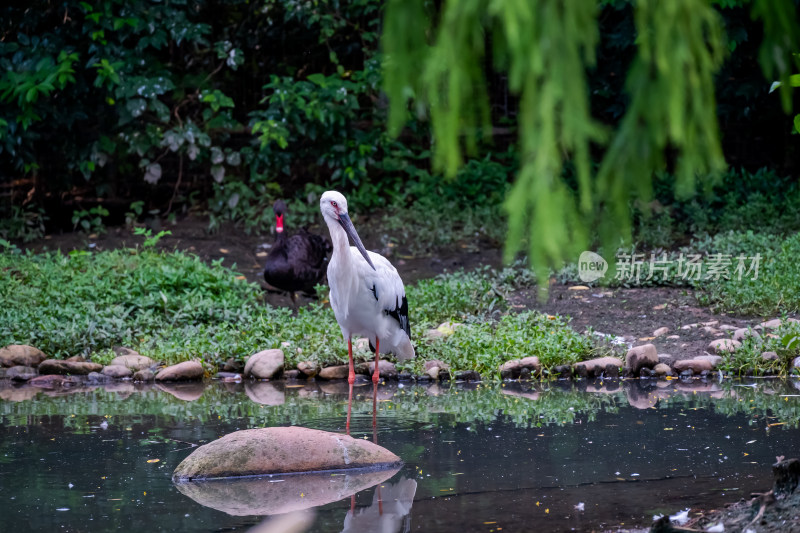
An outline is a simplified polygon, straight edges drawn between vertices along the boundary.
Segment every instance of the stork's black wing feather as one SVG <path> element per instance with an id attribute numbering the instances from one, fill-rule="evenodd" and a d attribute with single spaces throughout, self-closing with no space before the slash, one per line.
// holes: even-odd
<path id="1" fill-rule="evenodd" d="M 397 320 L 401 327 L 410 338 L 410 325 L 408 315 L 408 306 L 407 299 L 404 294 L 400 303 L 397 299 L 395 308 L 390 310 L 388 309 L 384 310 L 385 314 Z M 369 340 L 369 349 L 373 354 L 375 351 L 375 347 Z M 375 292 L 374 285 L 372 291 Z"/>
<path id="2" fill-rule="evenodd" d="M 410 338 L 410 327 L 408 313 L 408 304 L 406 296 L 404 294 L 401 302 L 396 299 L 396 305 L 394 309 L 385 311 L 386 315 L 393 317 L 400 325 L 401 329 L 403 329 Z"/>

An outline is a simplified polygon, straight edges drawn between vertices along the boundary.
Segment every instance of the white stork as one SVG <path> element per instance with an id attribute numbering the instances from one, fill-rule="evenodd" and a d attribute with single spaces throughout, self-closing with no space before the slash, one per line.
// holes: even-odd
<path id="1" fill-rule="evenodd" d="M 336 191 L 326 191 L 320 199 L 320 209 L 330 232 L 333 250 L 327 269 L 331 305 L 344 338 L 348 344 L 349 368 L 348 382 L 352 385 L 355 380 L 354 365 L 352 351 L 352 335 L 366 336 L 375 352 L 375 363 L 372 380 L 376 384 L 379 379 L 378 361 L 380 353 L 393 353 L 401 360 L 412 358 L 415 354 L 410 338 L 407 301 L 403 283 L 397 271 L 386 258 L 376 253 L 366 251 L 348 215 L 347 201 L 343 195 Z M 354 247 L 349 246 L 348 236 L 353 240 Z"/>

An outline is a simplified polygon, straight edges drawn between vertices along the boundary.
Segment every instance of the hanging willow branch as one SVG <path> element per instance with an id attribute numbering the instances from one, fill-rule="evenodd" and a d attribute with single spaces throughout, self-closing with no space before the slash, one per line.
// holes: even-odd
<path id="1" fill-rule="evenodd" d="M 509 226 L 505 255 L 507 260 L 525 248 L 541 282 L 550 269 L 575 258 L 587 247 L 594 228 L 599 228 L 603 243 L 610 249 L 631 236 L 630 199 L 650 200 L 654 175 L 666 168 L 668 150 L 674 162 L 678 193 L 693 192 L 698 176 L 707 181 L 725 167 L 716 116 L 713 77 L 723 61 L 724 41 L 721 19 L 707 0 L 634 1 L 638 48 L 625 85 L 632 99 L 616 131 L 609 132 L 590 115 L 586 71 L 594 64 L 598 30 L 598 0 L 446 0 L 438 7 L 424 0 L 388 0 L 384 18 L 385 88 L 391 102 L 390 131 L 396 134 L 405 124 L 409 101 L 418 115 L 429 113 L 433 128 L 435 168 L 453 177 L 464 158 L 491 129 L 484 65 L 487 54 L 491 54 L 493 66 L 508 73 L 510 90 L 519 96 L 518 135 L 520 169 L 506 202 Z M 753 13 L 764 22 L 766 34 L 761 58 L 766 70 L 779 79 L 788 78 L 797 29 L 792 0 L 757 0 Z M 592 171 L 590 147 L 606 147 L 596 175 Z M 565 164 L 574 167 L 578 184 L 576 192 L 563 180 Z"/>
<path id="2" fill-rule="evenodd" d="M 610 209 L 599 219 L 603 242 L 612 243 L 620 237 L 626 242 L 630 240 L 631 226 L 628 204 L 632 192 L 646 202 L 652 195 L 652 176 L 665 167 L 665 150 L 673 149 L 675 160 L 676 193 L 686 195 L 694 190 L 696 177 L 713 179 L 725 167 L 716 115 L 713 75 L 721 65 L 723 58 L 722 23 L 716 11 L 704 0 L 671 0 L 667 3 L 641 0 L 636 3 L 635 21 L 638 37 L 638 53 L 628 75 L 627 86 L 631 101 L 618 130 L 601 163 L 596 180 L 596 199 Z"/>

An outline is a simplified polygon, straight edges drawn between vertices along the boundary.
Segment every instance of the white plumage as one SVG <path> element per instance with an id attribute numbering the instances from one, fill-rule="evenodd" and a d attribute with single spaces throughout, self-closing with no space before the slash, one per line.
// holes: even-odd
<path id="1" fill-rule="evenodd" d="M 347 342 L 350 367 L 349 382 L 354 381 L 351 339 L 353 335 L 365 336 L 376 351 L 376 356 L 373 382 L 378 380 L 378 353 L 394 353 L 400 360 L 414 357 L 415 353 L 409 337 L 408 306 L 402 281 L 396 270 L 388 260 L 379 254 L 366 251 L 349 218 L 345 196 L 335 191 L 326 191 L 320 199 L 320 208 L 324 219 L 329 228 L 333 249 L 327 272 L 331 293 L 331 304 L 344 338 Z M 349 246 L 348 235 L 356 246 Z"/>

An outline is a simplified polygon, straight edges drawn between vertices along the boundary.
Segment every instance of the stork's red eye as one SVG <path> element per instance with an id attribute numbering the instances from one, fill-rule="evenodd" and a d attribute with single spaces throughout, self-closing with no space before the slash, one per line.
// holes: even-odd
<path id="1" fill-rule="evenodd" d="M 338 206 L 337 202 L 333 201 L 331 201 L 331 205 L 336 208 L 337 206 L 338 208 Z"/>

